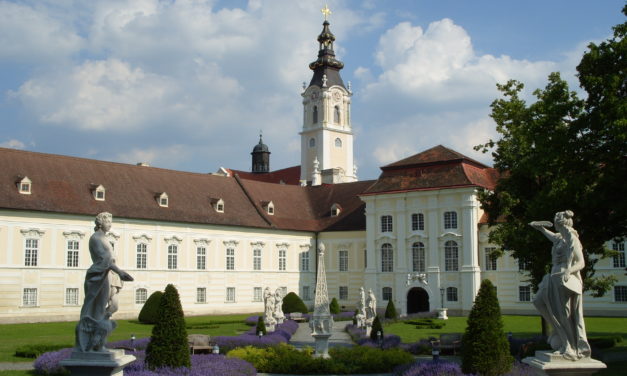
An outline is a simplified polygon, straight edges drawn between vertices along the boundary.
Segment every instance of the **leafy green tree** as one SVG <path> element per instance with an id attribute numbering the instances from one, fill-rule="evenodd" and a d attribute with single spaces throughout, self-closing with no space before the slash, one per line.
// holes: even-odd
<path id="1" fill-rule="evenodd" d="M 384 333 L 382 325 L 378 315 L 374 317 L 374 319 L 372 324 L 370 336 L 371 340 L 376 341 L 380 338 L 377 337 L 379 332 L 382 340 Z"/>
<path id="2" fill-rule="evenodd" d="M 498 299 L 496 295 L 496 289 L 490 281 L 486 279 L 482 283 L 468 318 L 465 332 L 462 338 L 462 372 L 467 373 L 479 374 L 485 376 L 493 376 L 505 374 L 511 369 L 514 360 L 509 351 L 509 344 L 503 330 L 503 324 Z"/>
<path id="3" fill-rule="evenodd" d="M 488 213 L 491 225 L 499 224 L 490 235 L 491 241 L 512 252 L 512 256 L 528 267 L 529 279 L 535 291 L 551 264 L 550 244 L 540 233 L 531 229 L 527 223 L 536 220 L 552 220 L 556 212 L 571 209 L 574 213 L 574 227 L 578 230 L 584 250 L 586 267 L 582 272 L 584 288 L 597 297 L 608 291 L 616 280 L 612 276 L 598 277 L 594 276 L 594 265 L 599 259 L 590 255 L 606 256 L 610 254 L 603 245 L 607 240 L 626 237 L 627 231 L 627 185 L 623 182 L 627 173 L 627 52 L 627 22 L 614 27 L 614 37 L 598 45 L 590 44 L 577 69 L 581 86 L 588 94 L 584 101 L 572 91 L 558 73 L 551 73 L 546 88 L 533 91 L 536 102 L 528 105 L 520 96 L 524 84 L 513 80 L 498 86 L 504 97 L 493 102 L 491 116 L 495 120 L 500 138 L 475 147 L 486 152 L 493 149 L 494 165 L 502 173 L 495 190 L 480 194 L 481 205 Z M 622 10 L 627 16 L 627 5 Z"/>
<path id="4" fill-rule="evenodd" d="M 158 313 L 161 299 L 164 293 L 160 291 L 156 291 L 151 294 L 144 304 L 138 316 L 138 321 L 144 324 L 154 324 L 157 322 L 159 315 Z"/>
<path id="5" fill-rule="evenodd" d="M 299 296 L 295 292 L 290 292 L 283 298 L 282 309 L 284 313 L 291 313 L 296 312 L 307 313 L 308 311 L 307 307 Z"/>
<path id="6" fill-rule="evenodd" d="M 146 363 L 150 369 L 154 369 L 162 367 L 191 367 L 187 335 L 183 311 L 181 306 L 180 299 L 177 289 L 171 284 L 168 284 L 163 295 L 159 309 L 159 318 L 152 331 L 151 340 L 146 350 Z"/>
<path id="7" fill-rule="evenodd" d="M 336 314 L 340 313 L 340 308 L 337 299 L 334 297 L 330 303 L 329 309 L 331 314 Z"/>
<path id="8" fill-rule="evenodd" d="M 384 316 L 387 319 L 396 319 L 398 315 L 394 304 L 391 298 L 388 302 Z"/>

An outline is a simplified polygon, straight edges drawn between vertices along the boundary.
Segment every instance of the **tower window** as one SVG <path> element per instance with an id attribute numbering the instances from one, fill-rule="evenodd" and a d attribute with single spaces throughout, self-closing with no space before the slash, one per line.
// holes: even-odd
<path id="1" fill-rule="evenodd" d="M 23 177 L 22 179 L 18 180 L 17 185 L 20 194 L 31 194 L 31 180 L 27 177 Z"/>
<path id="2" fill-rule="evenodd" d="M 309 147 L 311 148 L 315 147 L 316 141 L 315 143 L 315 138 L 310 138 L 309 141 Z"/>
<path id="3" fill-rule="evenodd" d="M 313 114 L 312 112 L 313 118 L 313 122 L 314 124 L 318 123 L 318 108 L 319 107 L 315 106 L 313 108 Z"/>
<path id="4" fill-rule="evenodd" d="M 334 121 L 336 124 L 340 124 L 340 108 L 339 106 L 335 106 L 334 109 Z"/>
<path id="5" fill-rule="evenodd" d="M 169 203 L 168 195 L 164 192 L 157 196 L 157 201 L 160 207 L 168 207 Z"/>
<path id="6" fill-rule="evenodd" d="M 335 141 L 335 147 L 341 148 L 342 146 L 342 140 L 340 138 L 336 138 Z"/>

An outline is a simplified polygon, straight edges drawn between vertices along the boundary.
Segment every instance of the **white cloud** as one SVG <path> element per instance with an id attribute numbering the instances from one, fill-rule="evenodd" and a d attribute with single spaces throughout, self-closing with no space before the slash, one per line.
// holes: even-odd
<path id="1" fill-rule="evenodd" d="M 11 139 L 0 143 L 0 147 L 16 149 L 25 149 L 26 145 L 22 142 L 16 139 Z"/>

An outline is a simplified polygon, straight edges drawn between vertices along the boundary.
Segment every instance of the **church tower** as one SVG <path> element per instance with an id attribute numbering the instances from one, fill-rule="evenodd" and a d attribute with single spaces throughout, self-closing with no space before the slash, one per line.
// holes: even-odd
<path id="1" fill-rule="evenodd" d="M 353 156 L 353 133 L 351 125 L 350 106 L 352 92 L 344 84 L 339 72 L 345 64 L 335 58 L 333 47 L 335 36 L 331 33 L 327 17 L 330 12 L 326 6 L 323 10 L 325 17 L 322 33 L 318 36 L 319 47 L 318 58 L 308 66 L 314 73 L 308 87 L 303 82 L 303 105 L 304 109 L 303 124 L 301 134 L 301 181 L 311 181 L 314 173 L 314 162 L 318 163 L 318 170 L 321 175 L 322 183 L 339 183 L 357 181 Z"/>
<path id="2" fill-rule="evenodd" d="M 268 173 L 270 170 L 270 152 L 268 146 L 263 143 L 262 139 L 262 135 L 260 133 L 259 144 L 255 145 L 251 153 L 252 157 L 252 173 Z"/>

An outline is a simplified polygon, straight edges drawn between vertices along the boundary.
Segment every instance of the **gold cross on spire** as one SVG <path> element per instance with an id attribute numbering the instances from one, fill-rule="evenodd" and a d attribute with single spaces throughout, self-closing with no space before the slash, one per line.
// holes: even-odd
<path id="1" fill-rule="evenodd" d="M 333 13 L 331 11 L 328 7 L 328 4 L 325 4 L 325 7 L 321 9 L 322 14 L 323 13 L 325 20 L 325 21 L 328 20 L 328 16 Z"/>

